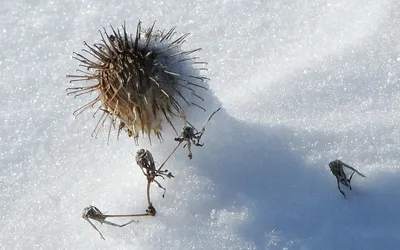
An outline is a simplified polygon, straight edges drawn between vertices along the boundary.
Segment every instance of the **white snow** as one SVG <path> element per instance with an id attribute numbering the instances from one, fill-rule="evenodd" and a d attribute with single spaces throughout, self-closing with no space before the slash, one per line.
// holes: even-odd
<path id="1" fill-rule="evenodd" d="M 164 1 L 76 0 L 64 1 L 2 0 L 0 4 L 0 219 L 0 249 L 333 249 L 396 249 L 400 247 L 400 192 L 399 162 L 400 158 L 400 5 L 396 0 L 306 1 L 278 0 L 260 1 L 186 1 L 180 0 Z M 161 191 L 153 186 L 153 202 L 158 212 L 155 217 L 139 218 L 137 223 L 121 228 L 96 224 L 105 236 L 106 241 L 80 216 L 84 207 L 94 205 L 105 213 L 128 213 L 143 212 L 146 208 L 145 185 L 146 181 L 133 159 L 138 147 L 124 134 L 117 142 L 115 133 L 107 146 L 107 132 L 101 133 L 97 140 L 90 135 L 97 122 L 90 111 L 75 119 L 71 113 L 85 101 L 67 97 L 65 89 L 71 85 L 65 75 L 74 73 L 78 65 L 71 57 L 73 52 L 83 48 L 83 40 L 93 44 L 99 40 L 98 30 L 109 25 L 120 26 L 126 20 L 128 32 L 134 33 L 139 19 L 146 28 L 156 19 L 156 28 L 165 29 L 177 26 L 177 32 L 190 34 L 184 47 L 188 49 L 203 48 L 197 55 L 209 63 L 210 90 L 206 95 L 208 112 L 192 121 L 199 127 L 211 112 L 219 106 L 224 107 L 210 122 L 204 135 L 204 148 L 193 148 L 194 158 L 189 160 L 185 149 L 180 149 L 166 165 L 176 179 L 161 181 L 168 190 L 163 200 Z M 334 159 L 340 159 L 362 172 L 367 178 L 353 177 L 353 191 L 343 188 L 349 198 L 344 199 L 337 190 L 336 181 L 327 164 Z M 140 146 L 151 149 L 156 161 L 162 162 L 175 146 L 174 133 L 168 133 L 161 144 L 154 140 L 152 146 L 142 141 Z M 115 219 L 118 224 L 127 221 Z"/>

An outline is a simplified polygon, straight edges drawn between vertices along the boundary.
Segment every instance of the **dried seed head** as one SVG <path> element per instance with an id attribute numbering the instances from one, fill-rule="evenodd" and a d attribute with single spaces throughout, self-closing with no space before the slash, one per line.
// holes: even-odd
<path id="1" fill-rule="evenodd" d="M 194 128 L 190 126 L 186 125 L 182 128 L 181 136 L 185 139 L 189 139 L 193 137 L 195 133 Z"/>
<path id="2" fill-rule="evenodd" d="M 180 117 L 185 114 L 186 108 L 192 106 L 205 110 L 199 103 L 205 100 L 197 93 L 201 89 L 206 89 L 207 78 L 200 75 L 200 70 L 208 70 L 195 65 L 203 65 L 207 63 L 197 61 L 198 57 L 193 57 L 191 54 L 200 50 L 183 51 L 181 47 L 188 34 L 175 38 L 175 27 L 168 31 L 154 31 L 154 25 L 146 30 L 142 30 L 140 22 L 138 23 L 135 38 L 127 33 L 124 24 L 121 31 L 111 27 L 112 33 L 108 34 L 106 30 L 100 32 L 101 42 L 90 46 L 85 42 L 86 49 L 81 50 L 86 54 L 74 53 L 74 57 L 85 70 L 76 70 L 81 74 L 66 76 L 74 79 L 70 82 L 81 81 L 94 81 L 95 85 L 68 88 L 69 93 L 76 97 L 94 92 L 98 93 L 95 99 L 84 105 L 74 112 L 75 117 L 91 107 L 96 107 L 95 116 L 100 110 L 102 114 L 92 135 L 96 136 L 108 117 L 110 121 L 109 133 L 119 120 L 118 136 L 121 130 L 126 130 L 129 136 L 133 136 L 137 142 L 140 131 L 150 137 L 152 131 L 161 140 L 162 123 L 166 121 L 176 130 L 172 122 L 174 117 Z"/>
<path id="3" fill-rule="evenodd" d="M 106 218 L 103 214 L 97 207 L 93 206 L 89 206 L 84 209 L 82 214 L 82 218 L 87 220 L 88 219 L 94 219 L 102 223 L 104 222 Z"/>

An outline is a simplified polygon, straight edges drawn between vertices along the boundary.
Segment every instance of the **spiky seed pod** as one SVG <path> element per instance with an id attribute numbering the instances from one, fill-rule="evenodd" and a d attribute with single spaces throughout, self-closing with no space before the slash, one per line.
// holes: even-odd
<path id="1" fill-rule="evenodd" d="M 100 31 L 101 41 L 91 46 L 84 42 L 86 48 L 82 50 L 86 55 L 74 52 L 73 58 L 79 61 L 85 70 L 78 69 L 79 75 L 66 75 L 74 79 L 69 82 L 84 81 L 95 81 L 94 85 L 67 88 L 69 95 L 79 96 L 97 92 L 97 97 L 74 111 L 76 117 L 87 109 L 97 107 L 94 116 L 101 110 L 102 114 L 91 136 L 96 136 L 104 125 L 106 120 L 110 118 L 109 137 L 112 126 L 113 128 L 119 120 L 118 136 L 121 130 L 126 130 L 129 136 L 134 136 L 136 143 L 140 132 L 148 135 L 149 141 L 152 130 L 161 141 L 162 122 L 166 121 L 176 130 L 172 122 L 174 117 L 185 117 L 185 108 L 192 106 L 204 109 L 197 101 L 205 101 L 196 91 L 200 89 L 207 89 L 206 83 L 209 79 L 200 75 L 200 70 L 208 70 L 201 66 L 208 63 L 198 61 L 198 57 L 193 57 L 191 54 L 200 50 L 183 51 L 182 46 L 188 34 L 175 38 L 175 27 L 166 32 L 154 30 L 154 22 L 151 28 L 143 30 L 139 21 L 136 31 L 136 37 L 127 34 L 125 23 L 122 27 L 122 33 L 111 26 L 112 34 L 108 34 L 106 30 Z"/>

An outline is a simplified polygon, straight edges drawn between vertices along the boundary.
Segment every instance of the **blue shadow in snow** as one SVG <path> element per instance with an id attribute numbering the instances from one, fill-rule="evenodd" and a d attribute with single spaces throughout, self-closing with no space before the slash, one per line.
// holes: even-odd
<path id="1" fill-rule="evenodd" d="M 284 128 L 275 128 L 254 124 L 249 124 L 236 120 L 221 110 L 207 126 L 204 136 L 204 148 L 193 148 L 194 156 L 192 162 L 206 176 L 215 184 L 220 207 L 214 208 L 239 208 L 243 206 L 250 208 L 248 223 L 242 229 L 241 235 L 246 235 L 247 240 L 254 242 L 259 246 L 265 245 L 265 236 L 271 231 L 278 228 L 294 238 L 307 237 L 317 229 L 307 223 L 302 223 L 295 229 L 291 228 L 293 223 L 303 220 L 301 213 L 312 213 L 312 207 L 317 209 L 317 197 L 322 197 L 318 193 L 330 187 L 330 184 L 334 185 L 333 178 L 331 183 L 326 183 L 326 178 L 321 179 L 321 172 L 315 167 L 307 166 L 299 155 L 289 149 L 290 140 L 296 140 L 292 131 Z M 226 124 L 226 126 L 217 126 L 217 124 Z M 335 195 L 336 190 L 332 189 Z M 300 231 L 302 235 L 297 235 Z"/>
<path id="2" fill-rule="evenodd" d="M 207 126 L 204 136 L 204 148 L 193 148 L 193 158 L 192 162 L 201 173 L 211 180 L 215 186 L 218 203 L 204 209 L 227 209 L 227 211 L 240 212 L 236 210 L 244 207 L 248 208 L 249 217 L 237 228 L 239 235 L 252 242 L 259 248 L 269 247 L 268 243 L 274 235 L 270 236 L 271 231 L 277 233 L 280 242 L 272 246 L 277 248 L 290 247 L 297 247 L 326 248 L 327 241 L 333 244 L 328 249 L 333 249 L 341 245 L 341 241 L 337 238 L 350 236 L 355 242 L 357 237 L 364 228 L 387 230 L 385 228 L 398 229 L 399 220 L 394 215 L 393 211 L 383 205 L 392 199 L 380 194 L 390 190 L 382 186 L 368 194 L 360 185 L 365 183 L 365 179 L 357 178 L 352 179 L 353 191 L 343 188 L 349 198 L 344 199 L 338 191 L 336 185 L 336 181 L 327 166 L 327 161 L 325 165 L 317 165 L 305 162 L 300 154 L 290 149 L 290 145 L 293 141 L 298 145 L 301 138 L 297 138 L 294 132 L 289 129 L 250 124 L 232 118 L 222 110 Z M 394 238 L 389 234 L 383 235 L 379 237 L 364 235 L 365 242 L 357 243 L 354 248 L 362 246 L 369 250 L 373 246 L 381 245 L 385 242 L 395 243 L 400 237 Z M 325 135 L 314 135 L 310 139 L 328 140 Z M 400 185 L 391 182 L 389 189 L 393 191 L 393 185 L 399 189 Z M 352 240 L 346 242 L 352 248 Z M 223 123 L 229 126 L 216 126 Z M 395 197 L 400 198 L 396 193 Z"/>

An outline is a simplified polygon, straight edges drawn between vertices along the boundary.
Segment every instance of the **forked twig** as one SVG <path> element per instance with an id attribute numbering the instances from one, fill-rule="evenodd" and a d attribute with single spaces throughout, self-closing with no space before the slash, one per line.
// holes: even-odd
<path id="1" fill-rule="evenodd" d="M 165 196 L 165 192 L 166 190 L 155 178 L 159 176 L 163 178 L 165 176 L 169 178 L 175 177 L 167 170 L 156 169 L 155 166 L 152 154 L 148 150 L 140 149 L 137 153 L 136 157 L 136 161 L 139 166 L 144 174 L 147 178 L 147 192 L 148 208 L 146 209 L 146 213 L 131 214 L 119 215 L 111 215 L 103 214 L 97 207 L 93 206 L 89 206 L 84 209 L 83 213 L 82 218 L 88 221 L 93 228 L 98 232 L 103 240 L 105 239 L 103 235 L 93 223 L 91 220 L 93 220 L 106 224 L 113 226 L 119 227 L 123 227 L 137 221 L 133 220 L 121 225 L 112 222 L 106 221 L 106 218 L 136 217 L 151 216 L 155 216 L 156 210 L 152 204 L 150 197 L 150 186 L 151 182 L 155 182 L 158 186 L 164 190 L 163 197 Z M 164 165 L 168 158 L 163 164 Z"/>

